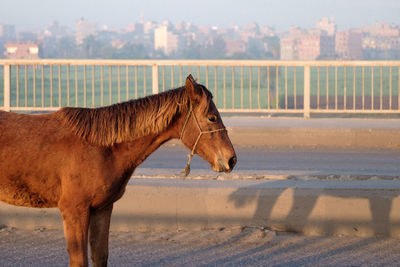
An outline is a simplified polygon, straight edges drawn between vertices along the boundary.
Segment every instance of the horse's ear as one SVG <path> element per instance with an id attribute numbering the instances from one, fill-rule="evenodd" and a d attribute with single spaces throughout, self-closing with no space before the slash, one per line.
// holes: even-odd
<path id="1" fill-rule="evenodd" d="M 191 100 L 199 103 L 203 95 L 203 91 L 201 87 L 199 87 L 194 79 L 190 73 L 186 80 L 185 87 Z"/>

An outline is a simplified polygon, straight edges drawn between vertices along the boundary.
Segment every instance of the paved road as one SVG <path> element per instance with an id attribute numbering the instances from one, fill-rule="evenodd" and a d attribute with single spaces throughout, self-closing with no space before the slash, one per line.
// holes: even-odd
<path id="1" fill-rule="evenodd" d="M 400 150 L 353 150 L 349 149 L 341 150 L 306 149 L 302 150 L 285 148 L 280 150 L 268 149 L 263 144 L 264 140 L 259 140 L 261 146 L 243 146 L 241 140 L 236 140 L 235 147 L 238 157 L 238 163 L 234 171 L 225 178 L 244 178 L 252 174 L 257 175 L 328 175 L 332 174 L 341 175 L 359 175 L 400 176 Z M 363 129 L 374 130 L 378 129 L 393 130 L 400 130 L 400 124 L 398 119 L 356 119 L 330 118 L 326 119 L 278 118 L 263 116 L 258 117 L 238 116 L 225 116 L 223 119 L 226 126 L 238 129 L 255 128 L 263 130 L 274 129 L 290 129 L 295 132 L 299 129 Z M 180 169 L 186 166 L 188 149 L 183 148 L 179 141 L 173 141 L 163 146 L 149 157 L 135 172 L 136 176 L 173 175 L 179 175 Z M 192 176 L 201 175 L 217 176 L 209 169 L 209 164 L 197 156 L 192 161 Z M 243 136 L 240 138 L 252 138 Z M 297 134 L 304 134 L 303 131 Z"/>
<path id="2" fill-rule="evenodd" d="M 112 232 L 110 238 L 110 251 L 109 266 L 115 266 L 400 266 L 400 240 L 392 238 L 325 237 L 307 237 L 291 233 L 282 233 L 251 228 L 243 229 L 229 229 L 194 231 L 148 232 Z M 62 231 L 50 230 L 39 230 L 33 231 L 10 229 L 0 229 L 0 266 L 67 266 L 68 260 Z"/>
<path id="3" fill-rule="evenodd" d="M 222 177 L 228 178 L 245 178 L 249 176 L 288 175 L 304 176 L 313 175 L 344 175 L 355 176 L 359 175 L 400 176 L 400 151 L 388 150 L 304 150 L 274 150 L 263 148 L 242 147 L 238 146 L 236 150 L 238 157 L 238 163 L 234 171 L 228 175 L 223 174 Z M 167 144 L 166 146 L 162 147 L 150 156 L 135 172 L 135 176 L 179 175 L 179 170 L 184 167 L 187 161 L 186 155 L 188 151 L 180 145 Z M 199 157 L 196 156 L 192 161 L 192 176 L 203 175 L 216 176 L 219 175 L 210 170 L 209 164 Z"/>
<path id="4" fill-rule="evenodd" d="M 340 128 L 345 129 L 391 129 L 400 130 L 399 119 L 381 118 L 319 118 L 307 119 L 295 117 L 282 117 L 260 116 L 247 116 L 223 116 L 223 122 L 228 127 L 245 127 L 264 129 L 289 128 L 295 129 L 302 128 L 306 128 L 313 129 L 317 128 L 328 129 L 336 129 Z"/>

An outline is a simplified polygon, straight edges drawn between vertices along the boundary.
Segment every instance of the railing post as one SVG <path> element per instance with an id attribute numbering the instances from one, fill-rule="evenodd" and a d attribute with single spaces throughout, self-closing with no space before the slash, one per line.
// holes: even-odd
<path id="1" fill-rule="evenodd" d="M 157 94 L 159 91 L 159 87 L 158 70 L 158 66 L 157 64 L 153 64 L 152 67 L 152 92 L 153 94 Z"/>
<path id="2" fill-rule="evenodd" d="M 305 65 L 304 68 L 304 100 L 303 104 L 304 108 L 304 118 L 310 118 L 310 77 L 310 65 Z"/>
<path id="3" fill-rule="evenodd" d="M 10 89 L 10 65 L 8 64 L 4 64 L 3 73 L 4 71 L 3 79 L 4 77 L 4 91 L 3 95 L 4 101 L 4 110 L 6 111 L 10 111 L 10 94 L 11 96 Z"/>

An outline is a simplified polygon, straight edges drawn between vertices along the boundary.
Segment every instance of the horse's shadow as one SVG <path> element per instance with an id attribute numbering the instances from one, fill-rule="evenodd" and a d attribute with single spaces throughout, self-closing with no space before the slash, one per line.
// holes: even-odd
<path id="1" fill-rule="evenodd" d="M 313 228 L 317 227 L 317 232 L 311 230 L 312 234 L 339 234 L 345 228 L 347 233 L 354 231 L 353 235 L 394 236 L 400 226 L 398 222 L 393 220 L 391 216 L 393 200 L 400 195 L 400 189 L 370 189 L 327 189 L 310 186 L 310 187 L 298 185 L 296 181 L 267 181 L 264 183 L 238 189 L 229 196 L 229 200 L 234 204 L 235 208 L 243 208 L 249 205 L 256 205 L 255 210 L 250 223 L 269 228 L 287 231 L 306 232 Z M 336 208 L 341 210 L 332 210 L 336 215 L 341 213 L 345 214 L 343 220 L 338 219 L 326 218 L 312 214 L 314 209 L 321 210 L 321 203 L 317 205 L 318 200 L 322 197 L 331 197 L 346 205 L 327 205 L 324 209 L 323 214 L 329 214 L 331 209 Z M 362 219 L 358 218 L 354 220 L 349 216 L 357 206 L 350 205 L 357 200 L 368 201 L 370 214 L 366 215 Z M 278 216 L 276 211 L 282 207 L 280 201 L 282 201 L 281 196 L 286 198 L 286 205 L 283 206 L 287 212 L 281 212 Z M 311 182 L 299 182 L 303 185 Z M 355 214 L 360 211 L 354 210 Z M 364 232 L 359 232 L 361 228 Z M 289 198 L 291 203 L 287 202 Z"/>

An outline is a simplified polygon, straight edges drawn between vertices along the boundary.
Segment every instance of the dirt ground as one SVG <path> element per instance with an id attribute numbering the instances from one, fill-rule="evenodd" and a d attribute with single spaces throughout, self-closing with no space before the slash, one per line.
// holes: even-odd
<path id="1" fill-rule="evenodd" d="M 400 240 L 392 238 L 322 237 L 308 237 L 293 233 L 276 232 L 265 229 L 247 227 L 234 229 L 212 229 L 197 231 L 147 231 L 111 232 L 110 239 L 110 251 L 109 266 L 115 266 L 400 266 Z M 63 234 L 60 230 L 37 229 L 33 230 L 23 230 L 4 227 L 0 231 L 0 266 L 67 266 L 68 260 Z"/>

